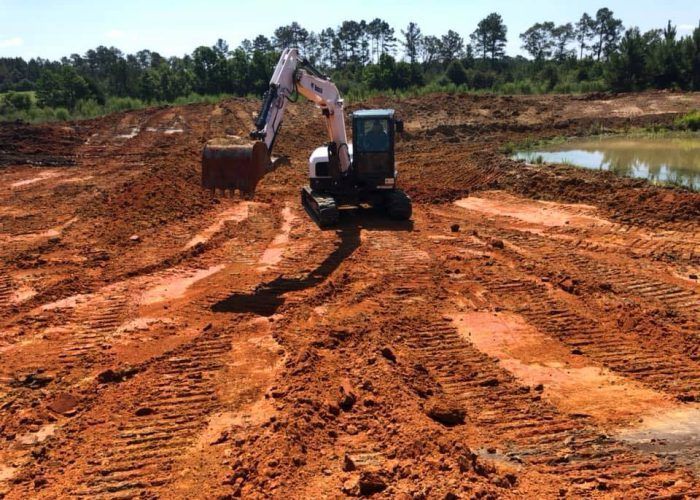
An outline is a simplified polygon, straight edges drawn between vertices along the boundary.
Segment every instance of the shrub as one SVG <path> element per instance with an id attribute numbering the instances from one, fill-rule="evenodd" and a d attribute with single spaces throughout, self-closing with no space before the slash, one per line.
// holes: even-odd
<path id="1" fill-rule="evenodd" d="M 676 126 L 683 129 L 694 131 L 700 131 L 700 110 L 695 110 L 679 118 L 675 122 Z"/>
<path id="2" fill-rule="evenodd" d="M 12 108 L 18 111 L 27 111 L 32 107 L 33 103 L 32 99 L 31 94 L 24 92 L 14 92 L 10 91 L 2 97 L 3 104 Z"/>
<path id="3" fill-rule="evenodd" d="M 511 155 L 516 151 L 516 147 L 514 143 L 510 141 L 504 144 L 499 148 L 502 153 L 510 156 Z"/>
<path id="4" fill-rule="evenodd" d="M 448 66 L 445 74 L 449 80 L 453 83 L 457 85 L 461 85 L 467 83 L 468 79 L 467 73 L 463 65 L 458 61 L 452 61 Z"/>
<path id="5" fill-rule="evenodd" d="M 130 97 L 111 97 L 107 99 L 105 106 L 105 112 L 110 113 L 146 107 L 145 106 L 144 102 L 139 99 Z"/>
<path id="6" fill-rule="evenodd" d="M 467 71 L 467 79 L 469 87 L 475 89 L 488 89 L 493 87 L 496 80 L 496 72 L 489 70 L 486 71 L 482 70 L 476 70 L 472 69 Z"/>
<path id="7" fill-rule="evenodd" d="M 85 99 L 79 101 L 76 105 L 75 111 L 75 115 L 81 118 L 91 118 L 96 117 L 103 113 L 103 106 L 100 106 L 95 99 Z"/>
<path id="8" fill-rule="evenodd" d="M 59 121 L 66 121 L 70 119 L 71 115 L 68 109 L 61 107 L 54 109 L 54 114 L 55 118 Z"/>
<path id="9" fill-rule="evenodd" d="M 497 89 L 499 93 L 506 94 L 524 94 L 528 95 L 531 94 L 536 93 L 536 89 L 533 88 L 532 84 L 528 79 L 523 81 L 511 82 L 507 82 L 500 85 Z"/>

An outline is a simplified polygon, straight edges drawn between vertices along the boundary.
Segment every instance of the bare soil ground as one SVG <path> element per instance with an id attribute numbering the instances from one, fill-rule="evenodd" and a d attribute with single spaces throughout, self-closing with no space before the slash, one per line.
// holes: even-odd
<path id="1" fill-rule="evenodd" d="M 515 97 L 437 95 L 399 101 L 379 99 L 350 107 L 395 107 L 405 119 L 407 132 L 397 147 L 401 184 L 415 200 L 413 222 L 399 225 L 369 211 L 345 213 L 338 229 L 322 231 L 310 221 L 297 202 L 310 150 L 325 140 L 322 120 L 308 103 L 290 107 L 278 148 L 293 161 L 264 179 L 254 200 L 216 199 L 199 189 L 200 150 L 207 139 L 226 133 L 245 134 L 259 102 L 245 100 L 129 112 L 78 123 L 38 126 L 0 124 L 0 498 L 230 498 L 309 498 L 369 495 L 408 498 L 698 497 L 700 483 L 700 194 L 563 166 L 526 166 L 498 153 L 505 142 L 669 123 L 679 114 L 700 106 L 699 94 L 647 93 L 613 97 L 603 95 Z"/>

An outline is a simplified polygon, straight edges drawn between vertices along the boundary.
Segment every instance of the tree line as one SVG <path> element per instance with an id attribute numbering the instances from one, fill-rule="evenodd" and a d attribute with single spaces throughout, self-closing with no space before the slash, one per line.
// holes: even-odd
<path id="1" fill-rule="evenodd" d="M 266 88 L 280 51 L 287 47 L 299 47 L 312 63 L 331 76 L 343 92 L 360 95 L 364 92 L 415 89 L 456 89 L 489 90 L 508 93 L 561 92 L 600 90 L 628 91 L 650 88 L 672 88 L 700 90 L 700 25 L 690 36 L 680 37 L 670 22 L 665 27 L 644 32 L 635 27 L 626 29 L 609 8 L 601 8 L 593 16 L 585 12 L 578 21 L 557 25 L 550 21 L 538 22 L 519 35 L 522 48 L 530 57 L 505 55 L 508 31 L 499 13 L 491 13 L 479 22 L 466 39 L 458 31 L 450 30 L 440 36 L 424 34 L 415 21 L 397 31 L 386 21 L 378 18 L 370 21 L 343 21 L 339 26 L 326 28 L 318 32 L 309 31 L 296 22 L 276 28 L 270 36 L 260 35 L 233 48 L 220 38 L 213 46 L 201 46 L 183 57 L 164 57 L 155 51 L 143 50 L 133 54 L 125 54 L 115 47 L 101 47 L 54 61 L 44 59 L 0 58 L 0 92 L 35 91 L 37 105 L 72 109 L 87 101 L 102 105 L 110 98 L 137 98 L 144 102 L 171 102 L 194 93 L 202 95 L 230 94 L 235 95 L 261 94 Z M 11 92 L 0 103 L 0 111 L 33 106 L 32 100 Z"/>

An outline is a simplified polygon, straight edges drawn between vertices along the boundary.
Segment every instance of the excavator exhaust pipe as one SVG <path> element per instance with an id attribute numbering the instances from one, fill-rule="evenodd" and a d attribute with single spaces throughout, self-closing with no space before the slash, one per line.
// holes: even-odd
<path id="1" fill-rule="evenodd" d="M 257 185 L 264 175 L 274 169 L 265 144 L 259 141 L 252 142 L 231 138 L 218 138 L 208 141 L 204 148 L 202 156 L 202 187 L 212 190 L 233 191 L 238 190 L 242 195 L 253 196 Z"/>

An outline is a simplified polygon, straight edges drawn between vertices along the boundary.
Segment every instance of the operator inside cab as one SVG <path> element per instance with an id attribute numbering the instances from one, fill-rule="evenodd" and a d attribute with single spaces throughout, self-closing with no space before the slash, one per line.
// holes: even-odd
<path id="1" fill-rule="evenodd" d="M 370 120 L 365 126 L 365 131 L 363 143 L 363 149 L 366 151 L 387 151 L 389 148 L 389 137 L 382 122 L 387 123 L 382 120 Z"/>

